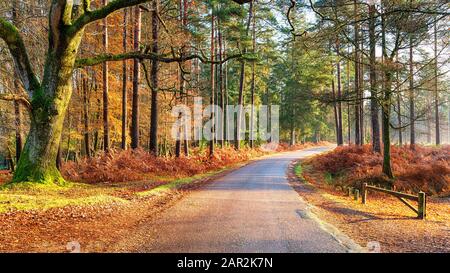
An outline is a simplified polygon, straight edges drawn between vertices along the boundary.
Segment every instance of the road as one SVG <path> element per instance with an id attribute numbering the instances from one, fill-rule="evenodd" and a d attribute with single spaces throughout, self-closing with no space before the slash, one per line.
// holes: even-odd
<path id="1" fill-rule="evenodd" d="M 143 245 L 139 252 L 231 252 L 235 253 L 248 252 L 256 253 L 269 252 L 281 253 L 290 252 L 349 252 L 347 248 L 328 232 L 321 228 L 319 222 L 308 216 L 308 205 L 300 198 L 295 190 L 289 185 L 286 175 L 287 168 L 292 160 L 308 156 L 325 151 L 331 148 L 323 147 L 280 154 L 254 162 L 244 167 L 219 178 L 206 186 L 188 195 L 173 206 L 162 213 L 148 229 L 151 240 Z"/>

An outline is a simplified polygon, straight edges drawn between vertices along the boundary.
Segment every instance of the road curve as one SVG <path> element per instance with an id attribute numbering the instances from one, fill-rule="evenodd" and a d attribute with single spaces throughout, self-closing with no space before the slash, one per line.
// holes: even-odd
<path id="1" fill-rule="evenodd" d="M 151 225 L 148 229 L 151 240 L 142 245 L 139 252 L 180 252 L 187 253 L 210 252 L 231 252 L 235 253 L 248 252 L 260 253 L 265 252 L 345 252 L 349 250 L 338 242 L 332 235 L 320 228 L 320 224 L 306 216 L 307 204 L 301 200 L 295 190 L 290 186 L 286 177 L 286 172 L 290 162 L 295 159 L 305 157 L 331 149 L 324 146 L 295 152 L 284 153 L 265 159 L 257 161 L 224 176 L 187 196 L 173 206 L 162 213 Z"/>

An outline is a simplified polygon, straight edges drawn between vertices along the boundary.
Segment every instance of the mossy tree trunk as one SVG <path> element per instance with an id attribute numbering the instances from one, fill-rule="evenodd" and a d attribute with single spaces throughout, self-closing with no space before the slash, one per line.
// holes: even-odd
<path id="1" fill-rule="evenodd" d="M 16 72 L 23 84 L 28 94 L 28 98 L 20 98 L 28 101 L 30 110 L 30 130 L 22 153 L 13 177 L 13 182 L 23 182 L 60 183 L 64 181 L 56 165 L 61 136 L 65 115 L 72 93 L 72 75 L 75 67 L 77 54 L 84 31 L 85 26 L 93 22 L 104 18 L 116 10 L 146 2 L 145 0 L 117 0 L 104 7 L 90 12 L 89 1 L 82 1 L 82 6 L 73 6 L 73 1 L 60 0 L 51 2 L 49 17 L 49 45 L 46 57 L 43 78 L 41 83 L 34 72 L 23 40 L 17 28 L 6 20 L 0 17 L 0 37 L 7 45 L 14 62 Z"/>
<path id="2" fill-rule="evenodd" d="M 92 23 L 106 18 L 109 14 L 128 7 L 137 6 L 151 0 L 113 0 L 104 6 L 94 10 L 90 9 L 90 0 L 77 1 L 61 0 L 51 1 L 48 23 L 49 40 L 42 82 L 37 77 L 32 66 L 23 40 L 17 28 L 0 16 L 0 38 L 5 42 L 14 61 L 16 72 L 27 92 L 27 96 L 8 96 L 4 99 L 20 101 L 30 110 L 30 130 L 13 178 L 13 182 L 23 182 L 60 183 L 64 181 L 56 165 L 62 130 L 65 116 L 72 93 L 72 76 L 75 68 L 98 65 L 108 61 L 120 61 L 132 59 L 143 59 L 156 60 L 166 63 L 180 63 L 194 59 L 199 59 L 203 62 L 214 63 L 197 54 L 182 56 L 167 57 L 158 55 L 154 52 L 143 52 L 139 50 L 120 54 L 102 54 L 88 58 L 77 59 L 77 55 L 85 27 Z M 236 54 L 227 58 L 224 62 L 236 58 L 243 58 L 243 54 Z M 74 1 L 79 4 L 74 6 Z M 135 9 L 139 12 L 139 7 Z"/>

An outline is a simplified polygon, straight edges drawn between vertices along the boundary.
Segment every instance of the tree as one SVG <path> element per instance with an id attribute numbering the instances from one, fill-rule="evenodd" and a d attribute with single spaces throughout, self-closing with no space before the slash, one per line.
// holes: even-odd
<path id="1" fill-rule="evenodd" d="M 158 155 L 158 86 L 158 75 L 159 67 L 158 60 L 154 59 L 151 63 L 151 102 L 150 133 L 150 150 L 154 155 Z M 159 24 L 158 19 L 159 1 L 154 1 L 152 5 L 153 8 L 152 13 L 152 51 L 157 54 L 159 53 Z"/>
<path id="2" fill-rule="evenodd" d="M 102 71 L 103 75 L 103 133 L 104 137 L 103 142 L 103 147 L 106 152 L 108 152 L 110 148 L 110 143 L 109 120 L 109 100 L 108 96 L 109 90 L 109 73 L 108 62 L 104 62 Z M 103 48 L 105 53 L 108 52 L 108 21 L 106 17 L 103 20 Z M 109 0 L 102 0 L 105 7 Z"/>
<path id="3" fill-rule="evenodd" d="M 377 46 L 376 37 L 376 23 L 375 19 L 376 9 L 375 4 L 371 4 L 373 5 L 369 5 L 369 13 L 370 19 L 369 23 L 370 57 L 370 76 L 371 106 L 371 115 L 372 137 L 372 147 L 374 152 L 381 153 L 380 133 L 379 118 L 378 120 L 379 115 L 378 98 L 377 82 L 376 59 L 376 44 Z"/>
<path id="4" fill-rule="evenodd" d="M 140 126 L 139 119 L 139 91 L 140 69 L 140 59 L 136 58 L 133 61 L 133 89 L 132 104 L 132 108 L 131 133 L 131 148 L 136 150 L 139 146 L 140 136 L 139 128 Z M 134 9 L 134 51 L 140 51 L 141 27 L 141 10 L 138 5 Z"/>
<path id="5" fill-rule="evenodd" d="M 72 93 L 72 76 L 75 68 L 98 65 L 107 62 L 136 59 L 135 66 L 140 59 L 156 60 L 168 63 L 174 62 L 178 63 L 198 58 L 207 62 L 203 56 L 194 54 L 184 56 L 174 55 L 170 57 L 156 54 L 149 50 L 128 52 L 120 54 L 103 53 L 92 57 L 82 58 L 77 57 L 78 52 L 86 26 L 103 19 L 115 12 L 125 8 L 135 6 L 150 1 L 148 0 L 115 0 L 102 7 L 91 10 L 90 1 L 75 2 L 64 0 L 51 2 L 48 23 L 48 48 L 43 69 L 43 77 L 41 82 L 30 61 L 29 55 L 23 39 L 15 25 L 0 17 L 0 38 L 5 42 L 14 61 L 15 69 L 29 97 L 23 97 L 19 98 L 30 103 L 30 130 L 13 178 L 13 182 L 33 181 L 45 183 L 62 183 L 64 180 L 57 168 L 56 161 L 66 112 Z M 138 114 L 134 110 L 133 129 L 133 149 L 138 146 Z M 136 110 L 138 96 L 135 91 L 134 98 Z M 242 53 L 228 58 L 228 59 L 242 57 Z M 135 15 L 140 15 L 138 6 Z M 141 49 L 138 43 L 134 47 Z M 139 83 L 135 81 L 135 87 Z"/>
<path id="6" fill-rule="evenodd" d="M 123 60 L 122 71 L 122 106 L 121 141 L 121 147 L 124 151 L 127 147 L 127 115 L 128 117 L 127 110 L 127 102 L 128 98 L 127 94 L 128 92 L 127 85 L 128 81 L 127 76 L 127 60 Z M 126 7 L 123 12 L 123 47 L 123 51 L 126 52 L 127 50 L 127 38 L 128 30 L 127 32 L 128 16 L 128 10 Z"/>

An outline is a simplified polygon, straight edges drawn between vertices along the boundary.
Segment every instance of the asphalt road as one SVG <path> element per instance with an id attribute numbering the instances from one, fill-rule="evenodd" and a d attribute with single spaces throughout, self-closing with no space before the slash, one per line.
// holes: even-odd
<path id="1" fill-rule="evenodd" d="M 141 252 L 185 252 L 189 253 L 204 252 L 253 252 L 257 253 L 266 252 L 348 252 L 347 248 L 328 232 L 321 228 L 319 222 L 308 216 L 307 204 L 303 201 L 289 184 L 286 175 L 287 168 L 292 160 L 322 152 L 331 148 L 321 147 L 306 150 L 281 154 L 265 159 L 257 161 L 224 176 L 185 197 L 173 206 L 162 213 L 149 228 L 148 232 L 152 233 L 151 240 L 142 246 Z"/>

